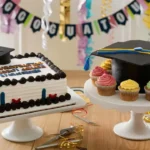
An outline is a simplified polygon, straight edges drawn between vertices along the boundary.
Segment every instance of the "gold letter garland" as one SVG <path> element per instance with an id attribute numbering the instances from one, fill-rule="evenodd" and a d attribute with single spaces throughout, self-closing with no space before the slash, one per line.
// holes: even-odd
<path id="1" fill-rule="evenodd" d="M 60 0 L 60 21 L 59 32 L 60 38 L 62 41 L 66 41 L 66 38 L 64 33 L 65 31 L 65 24 L 69 24 L 70 22 L 70 0 Z"/>

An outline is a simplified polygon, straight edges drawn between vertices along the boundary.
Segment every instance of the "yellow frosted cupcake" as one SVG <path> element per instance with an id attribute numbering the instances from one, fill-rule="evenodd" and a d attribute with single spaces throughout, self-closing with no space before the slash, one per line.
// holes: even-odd
<path id="1" fill-rule="evenodd" d="M 107 59 L 101 63 L 100 67 L 101 67 L 107 71 L 107 73 L 111 74 L 112 72 L 112 60 L 111 59 Z"/>
<path id="2" fill-rule="evenodd" d="M 146 99 L 150 101 L 150 80 L 145 87 L 144 87 L 146 95 L 145 96 Z"/>
<path id="3" fill-rule="evenodd" d="M 120 95 L 120 98 L 125 101 L 133 101 L 137 100 L 139 93 L 140 89 L 139 85 L 136 81 L 129 79 L 128 80 L 121 82 L 120 86 L 118 88 L 120 92 L 119 91 Z"/>

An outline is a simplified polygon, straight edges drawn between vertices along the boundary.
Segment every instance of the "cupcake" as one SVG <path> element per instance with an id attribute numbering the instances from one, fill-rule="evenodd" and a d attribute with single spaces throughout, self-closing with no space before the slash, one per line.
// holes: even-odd
<path id="1" fill-rule="evenodd" d="M 145 87 L 144 87 L 146 95 L 145 98 L 150 101 L 150 80 Z"/>
<path id="2" fill-rule="evenodd" d="M 119 91 L 120 95 L 120 98 L 125 101 L 133 101 L 137 100 L 139 94 L 140 88 L 138 83 L 130 79 L 127 80 L 122 82 L 121 83 L 119 87 L 118 85 L 118 88 L 120 92 Z"/>
<path id="3" fill-rule="evenodd" d="M 98 80 L 96 79 L 101 76 L 105 73 L 106 73 L 106 70 L 98 66 L 96 66 L 90 73 L 90 75 L 89 75 L 94 85 L 96 84 L 94 83 Z"/>
<path id="4" fill-rule="evenodd" d="M 107 73 L 112 74 L 112 60 L 111 59 L 107 59 L 101 63 L 100 67 L 101 67 L 107 71 Z"/>
<path id="5" fill-rule="evenodd" d="M 103 96 L 111 96 L 115 94 L 116 86 L 116 81 L 114 77 L 112 75 L 108 74 L 103 74 L 103 75 L 99 77 L 95 83 L 97 88 L 98 93 Z"/>

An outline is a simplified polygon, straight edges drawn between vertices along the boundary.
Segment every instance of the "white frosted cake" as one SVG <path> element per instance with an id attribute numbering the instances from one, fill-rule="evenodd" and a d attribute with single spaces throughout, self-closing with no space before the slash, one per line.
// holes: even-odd
<path id="1" fill-rule="evenodd" d="M 55 104 L 55 108 L 58 103 L 62 103 L 71 99 L 71 97 L 69 93 L 67 93 L 67 83 L 66 74 L 56 66 L 47 58 L 43 55 L 39 53 L 39 54 L 32 53 L 30 54 L 27 53 L 23 55 L 13 56 L 8 56 L 8 53 L 4 61 L 0 61 L 0 113 L 4 113 L 10 111 L 15 111 L 18 109 L 30 109 L 34 107 L 41 107 L 45 105 L 51 105 Z M 0 56 L 1 58 L 1 53 Z M 7 58 L 10 57 L 12 58 Z"/>

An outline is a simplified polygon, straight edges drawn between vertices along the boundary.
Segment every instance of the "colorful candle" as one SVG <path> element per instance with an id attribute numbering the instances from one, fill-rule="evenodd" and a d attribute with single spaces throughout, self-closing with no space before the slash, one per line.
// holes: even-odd
<path id="1" fill-rule="evenodd" d="M 46 88 L 42 89 L 42 100 L 45 100 L 46 98 L 46 89 L 44 89 Z"/>
<path id="2" fill-rule="evenodd" d="M 3 91 L 1 94 L 1 105 L 5 105 L 5 93 Z"/>

